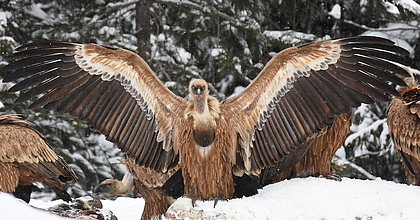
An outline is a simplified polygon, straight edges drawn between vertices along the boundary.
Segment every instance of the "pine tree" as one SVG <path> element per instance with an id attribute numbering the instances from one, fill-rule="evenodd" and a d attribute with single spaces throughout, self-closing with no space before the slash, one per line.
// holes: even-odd
<path id="1" fill-rule="evenodd" d="M 76 1 L 68 0 L 53 1 L 43 0 L 36 1 L 22 0 L 9 2 L 0 1 L 0 19 L 7 18 L 0 21 L 0 55 L 11 53 L 14 47 L 30 42 L 47 40 L 92 43 L 118 47 L 134 51 L 142 56 L 166 86 L 182 97 L 187 97 L 187 85 L 192 78 L 202 78 L 209 82 L 212 95 L 220 99 L 230 96 L 238 86 L 245 87 L 252 81 L 274 54 L 288 47 L 322 39 L 348 37 L 363 34 L 378 34 L 411 46 L 412 50 L 412 67 L 420 69 L 420 50 L 418 46 L 420 41 L 419 30 L 420 10 L 403 4 L 403 1 L 322 0 L 310 1 L 306 0 L 284 1 L 272 0 L 268 1 L 228 0 L 224 1 L 208 0 L 185 0 L 181 1 L 165 0 L 130 1 L 108 0 L 91 1 L 87 0 Z M 124 158 L 123 154 L 114 146 L 104 144 L 99 135 L 82 122 L 44 110 L 26 111 L 28 103 L 12 104 L 18 95 L 5 92 L 12 84 L 1 85 L 0 102 L 5 106 L 0 111 L 9 111 L 23 114 L 24 118 L 34 122 L 55 149 L 75 170 L 79 176 L 79 183 L 71 186 L 76 196 L 84 193 L 79 189 L 88 190 L 105 178 L 120 178 L 124 171 L 124 166 L 118 162 L 118 158 Z M 387 132 L 385 120 L 386 103 L 379 103 L 359 109 L 355 112 L 351 140 L 347 141 L 345 151 L 347 160 L 362 167 L 375 176 L 399 182 L 405 181 L 399 160 L 392 149 L 392 143 Z M 342 175 L 361 178 L 365 177 L 351 168 L 340 167 Z M 358 131 L 365 127 L 376 123 L 368 133 L 358 135 Z M 340 11 L 340 16 L 330 13 L 334 7 Z M 7 64 L 0 57 L 0 65 Z"/>

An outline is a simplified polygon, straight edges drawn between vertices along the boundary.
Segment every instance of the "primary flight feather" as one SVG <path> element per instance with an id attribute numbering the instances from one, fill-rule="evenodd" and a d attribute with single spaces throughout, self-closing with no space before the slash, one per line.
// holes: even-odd
<path id="1" fill-rule="evenodd" d="M 61 113 L 67 113 L 88 123 L 93 128 L 104 134 L 139 165 L 165 172 L 178 164 L 181 168 L 187 195 L 194 198 L 231 198 L 234 192 L 233 173 L 240 176 L 245 172 L 251 172 L 257 175 L 265 168 L 276 167 L 275 175 L 297 163 L 307 151 L 308 143 L 331 126 L 336 116 L 349 112 L 350 108 L 378 100 L 389 101 L 391 95 L 398 95 L 393 84 L 406 85 L 396 74 L 407 75 L 406 71 L 398 66 L 405 63 L 404 57 L 409 53 L 386 39 L 375 37 L 355 37 L 335 40 L 325 40 L 286 49 L 275 55 L 247 88 L 236 96 L 220 102 L 209 95 L 208 85 L 204 80 L 194 79 L 189 86 L 191 101 L 177 96 L 165 87 L 141 57 L 126 50 L 95 45 L 59 42 L 35 43 L 22 46 L 6 58 L 11 63 L 3 69 L 3 81 L 8 82 L 24 78 L 9 90 L 14 92 L 30 88 L 18 98 L 18 103 L 39 95 L 44 95 L 28 107 L 53 109 Z"/>

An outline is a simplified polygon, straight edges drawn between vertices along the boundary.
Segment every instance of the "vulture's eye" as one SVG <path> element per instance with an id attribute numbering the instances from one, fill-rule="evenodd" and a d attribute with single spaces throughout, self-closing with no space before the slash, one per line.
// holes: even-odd
<path id="1" fill-rule="evenodd" d="M 196 95 L 202 95 L 204 91 L 205 87 L 201 86 L 194 86 L 193 84 L 192 89 L 193 93 Z"/>

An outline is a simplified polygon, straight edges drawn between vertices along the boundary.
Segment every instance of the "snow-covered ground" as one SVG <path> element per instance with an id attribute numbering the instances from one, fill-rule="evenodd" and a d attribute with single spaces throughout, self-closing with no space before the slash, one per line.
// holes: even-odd
<path id="1" fill-rule="evenodd" d="M 343 178 L 341 182 L 319 178 L 310 178 L 286 180 L 266 187 L 253 197 L 218 202 L 214 209 L 214 201 L 202 202 L 197 200 L 195 208 L 191 208 L 191 200 L 184 198 L 178 200 L 173 204 L 168 212 L 180 218 L 191 217 L 199 217 L 209 219 L 323 219 L 368 219 L 379 220 L 388 219 L 393 220 L 400 219 L 409 220 L 420 219 L 420 187 L 404 185 L 378 179 L 374 180 L 363 180 Z M 0 193 L 0 213 L 1 219 L 28 220 L 57 220 L 62 218 L 33 208 L 7 194 Z M 143 199 L 119 198 L 115 201 L 103 200 L 104 209 L 110 210 L 121 220 L 139 220 L 144 204 Z M 54 206 L 61 201 L 47 202 L 36 200 L 31 200 L 31 205 L 43 208 Z"/>

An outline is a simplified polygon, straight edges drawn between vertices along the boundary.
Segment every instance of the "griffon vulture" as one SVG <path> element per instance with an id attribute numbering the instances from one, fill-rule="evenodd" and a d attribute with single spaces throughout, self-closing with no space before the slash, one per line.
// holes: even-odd
<path id="1" fill-rule="evenodd" d="M 158 172 L 152 169 L 137 165 L 134 159 L 128 157 L 125 161 L 128 171 L 124 176 L 122 180 L 110 179 L 105 180 L 99 185 L 94 188 L 94 193 L 104 193 L 114 195 L 121 195 L 129 193 L 135 187 L 138 192 L 145 200 L 145 204 L 142 216 L 142 220 L 151 219 L 151 217 L 165 214 L 167 210 L 174 200 L 180 197 L 184 194 L 184 183 L 182 177 L 182 173 L 178 165 L 166 173 Z M 240 198 L 257 194 L 257 189 L 261 188 L 254 179 L 246 174 L 241 177 L 234 176 L 235 192 L 233 197 Z M 170 183 L 166 183 L 170 176 L 172 179 Z"/>
<path id="2" fill-rule="evenodd" d="M 12 63 L 3 68 L 5 82 L 22 79 L 8 91 L 14 92 L 30 88 L 15 101 L 22 102 L 40 94 L 45 94 L 28 107 L 32 109 L 39 108 L 51 109 L 77 117 L 105 135 L 130 157 L 135 158 L 138 165 L 148 167 L 163 173 L 176 164 L 180 166 L 185 187 L 184 192 L 191 198 L 232 198 L 234 191 L 233 173 L 240 176 L 245 172 L 251 172 L 257 175 L 265 168 L 274 166 L 278 168 L 274 176 L 300 161 L 307 149 L 307 142 L 326 130 L 333 122 L 336 117 L 363 103 L 373 103 L 375 99 L 390 101 L 390 95 L 399 95 L 392 84 L 406 85 L 395 73 L 408 74 L 395 63 L 405 64 L 406 51 L 389 40 L 376 37 L 361 36 L 334 40 L 324 40 L 283 50 L 273 57 L 249 86 L 239 94 L 221 102 L 210 96 L 207 83 L 201 79 L 193 79 L 189 86 L 191 101 L 175 95 L 161 82 L 142 58 L 126 50 L 96 45 L 61 42 L 32 43 L 16 48 L 17 52 L 5 58 Z"/>
<path id="3" fill-rule="evenodd" d="M 128 158 L 124 161 L 129 171 L 125 175 L 122 181 L 114 179 L 109 179 L 105 180 L 99 185 L 94 188 L 94 193 L 105 193 L 115 195 L 121 195 L 126 194 L 132 191 L 134 186 L 138 192 L 145 200 L 145 204 L 141 220 L 147 220 L 152 218 L 152 217 L 164 214 L 172 203 L 172 198 L 167 196 L 162 189 L 162 185 L 168 180 L 170 176 L 178 170 L 178 166 L 170 170 L 166 173 L 158 172 L 150 168 L 142 166 L 138 166 L 133 158 Z"/>
<path id="4" fill-rule="evenodd" d="M 309 142 L 309 146 L 307 151 L 296 165 L 292 166 L 280 173 L 277 177 L 273 176 L 271 178 L 265 177 L 272 172 L 276 172 L 276 166 L 264 169 L 260 176 L 259 181 L 262 186 L 272 183 L 296 177 L 319 176 L 329 177 L 331 174 L 331 164 L 333 157 L 338 149 L 342 146 L 350 131 L 352 111 L 348 113 L 337 116 L 332 126 L 325 133 L 321 133 L 320 135 Z"/>
<path id="5" fill-rule="evenodd" d="M 71 167 L 61 158 L 60 158 L 46 142 L 44 137 L 41 133 L 34 129 L 30 128 L 33 124 L 25 120 L 21 120 L 19 116 L 2 112 L 0 116 L 0 191 L 13 193 L 27 202 L 29 202 L 32 189 L 37 188 L 31 184 L 34 182 L 41 182 L 53 189 L 57 196 L 66 201 L 71 201 L 71 198 L 64 188 L 62 182 L 74 181 L 77 177 Z"/>
<path id="6" fill-rule="evenodd" d="M 401 96 L 395 96 L 390 103 L 388 108 L 387 119 L 388 128 L 394 144 L 400 155 L 405 171 L 406 176 L 417 185 L 420 185 L 420 88 L 418 83 L 410 70 L 407 69 L 411 76 L 409 77 L 402 77 L 408 86 L 402 86 L 397 89 Z"/>

